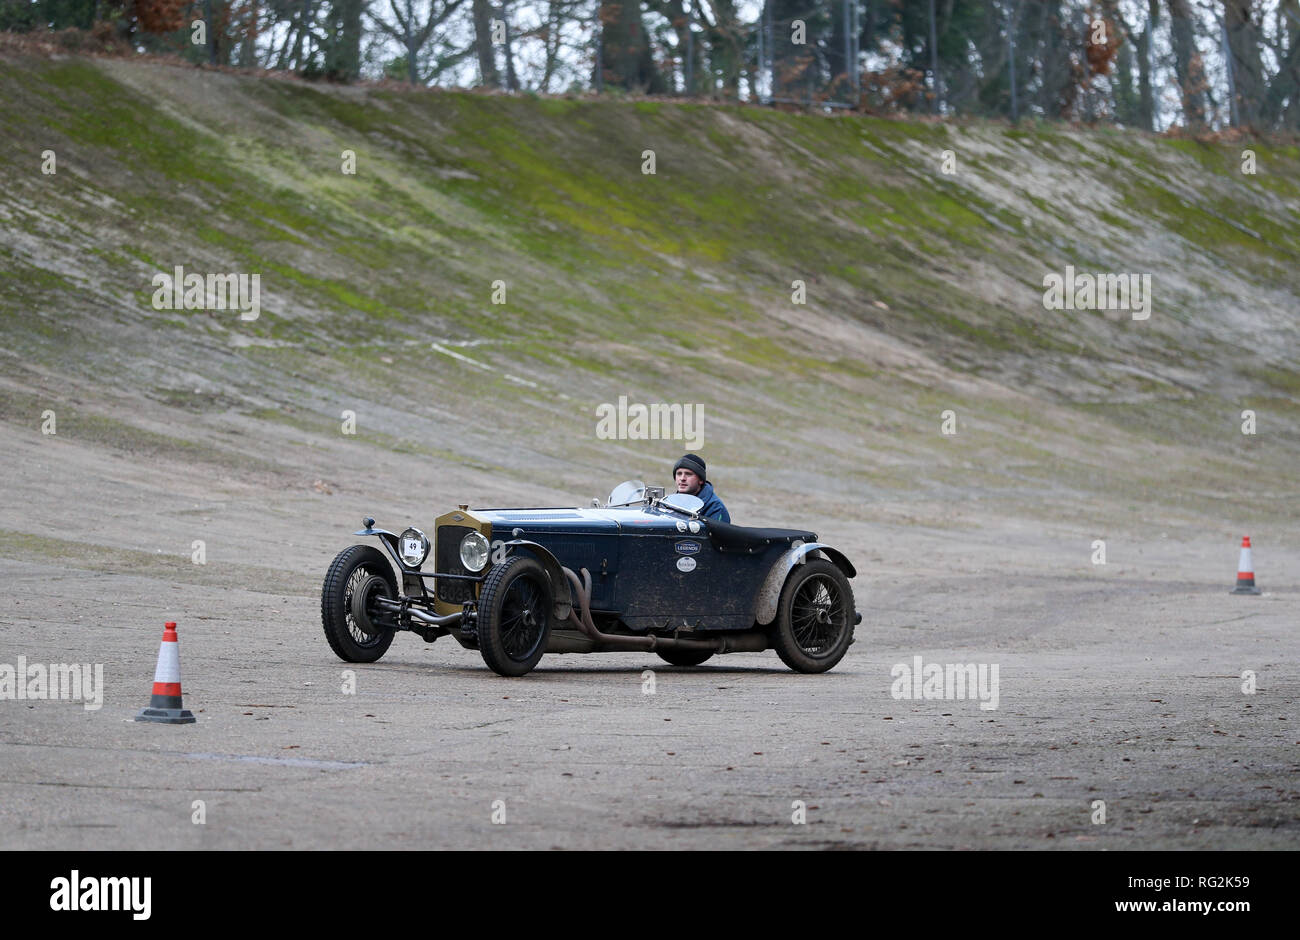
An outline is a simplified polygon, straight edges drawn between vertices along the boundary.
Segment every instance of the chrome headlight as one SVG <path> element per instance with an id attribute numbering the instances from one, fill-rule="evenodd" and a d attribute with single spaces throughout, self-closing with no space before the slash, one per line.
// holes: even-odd
<path id="1" fill-rule="evenodd" d="M 459 555 L 462 563 L 468 571 L 476 573 L 483 570 L 486 566 L 489 558 L 490 548 L 488 540 L 479 532 L 471 532 L 464 537 L 460 544 Z"/>
<path id="2" fill-rule="evenodd" d="M 430 542 L 421 530 L 409 526 L 399 537 L 399 554 L 402 560 L 408 567 L 417 568 L 423 563 L 430 550 Z"/>

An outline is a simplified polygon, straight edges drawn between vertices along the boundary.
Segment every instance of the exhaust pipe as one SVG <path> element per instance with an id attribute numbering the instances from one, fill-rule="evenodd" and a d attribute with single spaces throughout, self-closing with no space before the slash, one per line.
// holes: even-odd
<path id="1" fill-rule="evenodd" d="M 596 644 L 606 650 L 654 651 L 660 649 L 691 651 L 709 651 L 717 653 L 738 652 L 759 652 L 768 649 L 767 636 L 757 631 L 724 635 L 708 639 L 684 639 L 660 637 L 655 635 L 627 636 L 602 633 L 595 625 L 590 613 L 591 576 L 586 568 L 581 569 L 582 583 L 571 569 L 562 566 L 562 570 L 577 596 L 579 604 L 570 614 L 569 620 Z"/>
<path id="2" fill-rule="evenodd" d="M 434 615 L 413 607 L 409 607 L 406 612 L 411 618 L 429 626 L 444 627 L 454 626 L 460 622 L 463 616 L 463 612 L 459 611 L 446 615 Z M 384 597 L 375 597 L 372 602 L 379 606 L 394 612 L 401 612 L 402 607 L 400 603 Z"/>

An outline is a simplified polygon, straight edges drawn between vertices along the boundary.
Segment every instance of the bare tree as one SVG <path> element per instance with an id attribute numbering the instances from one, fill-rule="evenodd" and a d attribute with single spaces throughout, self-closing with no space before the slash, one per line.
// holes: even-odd
<path id="1" fill-rule="evenodd" d="M 388 0 L 393 22 L 372 15 L 371 20 L 379 29 L 399 42 L 404 47 L 408 80 L 412 84 L 424 84 L 456 60 L 469 53 L 469 49 L 438 58 L 428 70 L 421 71 L 420 64 L 426 46 L 436 30 L 461 6 L 463 0 Z M 425 13 L 421 17 L 421 6 Z"/>

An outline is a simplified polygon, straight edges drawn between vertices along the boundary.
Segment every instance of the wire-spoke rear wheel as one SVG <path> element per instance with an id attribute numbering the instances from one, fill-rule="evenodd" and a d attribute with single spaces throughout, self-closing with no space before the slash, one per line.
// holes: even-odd
<path id="1" fill-rule="evenodd" d="M 774 646 L 782 661 L 793 670 L 806 673 L 825 672 L 838 663 L 852 641 L 855 615 L 854 598 L 848 580 L 840 569 L 826 559 L 807 559 L 792 570 L 782 590 L 774 632 Z"/>

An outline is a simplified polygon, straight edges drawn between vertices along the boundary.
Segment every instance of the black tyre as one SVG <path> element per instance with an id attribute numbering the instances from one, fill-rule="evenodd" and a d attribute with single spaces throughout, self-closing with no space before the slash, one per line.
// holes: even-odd
<path id="1" fill-rule="evenodd" d="M 773 638 L 775 648 L 782 661 L 793 670 L 804 673 L 823 673 L 837 664 L 846 652 L 853 638 L 855 610 L 852 590 L 844 573 L 832 563 L 823 559 L 807 559 L 804 563 L 796 565 L 787 578 L 780 597 Z"/>
<path id="2" fill-rule="evenodd" d="M 382 657 L 393 640 L 394 631 L 391 627 L 375 629 L 374 623 L 384 619 L 382 612 L 370 602 L 376 596 L 395 598 L 399 595 L 390 562 L 378 548 L 365 545 L 355 545 L 337 554 L 327 573 L 322 590 L 322 625 L 331 649 L 345 662 L 374 662 Z M 372 621 L 368 629 L 355 618 L 353 610 L 354 597 L 359 591 L 362 597 L 361 606 L 370 613 Z"/>
<path id="3" fill-rule="evenodd" d="M 672 665 L 682 667 L 698 666 L 712 657 L 715 653 L 710 650 L 673 650 L 665 649 L 655 651 L 660 658 Z"/>
<path id="4" fill-rule="evenodd" d="M 520 677 L 532 670 L 545 652 L 551 629 L 553 594 L 549 578 L 541 563 L 531 556 L 513 555 L 492 569 L 483 584 L 479 599 L 476 625 L 479 649 L 487 665 L 500 676 Z"/>

